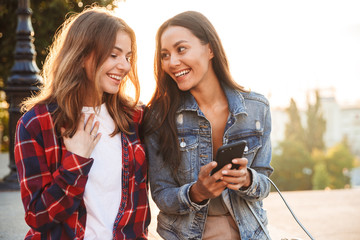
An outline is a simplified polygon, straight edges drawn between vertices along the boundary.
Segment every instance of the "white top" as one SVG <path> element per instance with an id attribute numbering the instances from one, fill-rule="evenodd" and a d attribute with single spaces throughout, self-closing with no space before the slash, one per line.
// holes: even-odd
<path id="1" fill-rule="evenodd" d="M 110 135 L 113 131 L 115 126 L 114 122 L 107 110 L 105 104 L 102 104 L 100 111 L 95 117 L 95 121 L 99 121 L 100 124 L 98 133 L 102 134 L 101 138 L 90 156 L 94 159 L 94 161 L 88 176 L 88 180 L 85 187 L 84 200 L 87 212 L 87 216 L 85 232 L 85 240 L 96 239 L 100 239 L 109 240 L 114 238 L 112 233 L 114 222 L 120 206 L 122 185 L 122 149 L 120 133 L 111 138 Z M 84 107 L 82 111 L 85 115 L 85 120 L 87 120 L 90 114 L 94 113 L 94 109 L 90 107 Z"/>

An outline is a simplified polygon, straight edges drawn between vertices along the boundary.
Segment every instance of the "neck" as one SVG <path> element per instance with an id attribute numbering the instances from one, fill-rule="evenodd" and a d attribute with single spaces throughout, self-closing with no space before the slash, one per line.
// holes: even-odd
<path id="1" fill-rule="evenodd" d="M 86 96 L 84 100 L 84 106 L 87 107 L 94 107 L 102 105 L 104 102 L 103 96 L 101 102 L 96 102 L 92 94 L 90 94 Z"/>
<path id="2" fill-rule="evenodd" d="M 204 108 L 213 107 L 217 105 L 221 105 L 226 104 L 227 106 L 227 99 L 225 94 L 218 79 L 214 77 L 211 81 L 207 81 L 207 82 L 206 86 L 201 86 L 197 88 L 190 91 L 196 100 L 198 105 L 199 105 L 200 109 Z"/>

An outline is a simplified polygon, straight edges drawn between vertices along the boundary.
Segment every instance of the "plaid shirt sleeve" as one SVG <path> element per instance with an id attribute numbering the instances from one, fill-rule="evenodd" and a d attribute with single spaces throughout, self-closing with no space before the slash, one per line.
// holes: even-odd
<path id="1" fill-rule="evenodd" d="M 23 115 L 18 122 L 16 131 L 15 142 L 15 160 L 18 172 L 22 199 L 25 210 L 25 219 L 28 225 L 37 231 L 43 232 L 66 220 L 76 211 L 80 204 L 84 191 L 88 173 L 92 165 L 93 159 L 83 158 L 61 148 L 60 141 L 56 136 L 51 116 L 46 106 L 37 106 L 32 110 Z"/>

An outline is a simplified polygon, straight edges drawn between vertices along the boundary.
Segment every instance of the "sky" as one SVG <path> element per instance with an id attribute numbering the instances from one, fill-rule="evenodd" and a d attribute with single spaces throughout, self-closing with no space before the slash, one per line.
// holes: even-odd
<path id="1" fill-rule="evenodd" d="M 236 81 L 247 88 L 265 95 L 270 101 L 271 107 L 287 107 L 292 97 L 300 108 L 306 107 L 307 93 L 313 93 L 315 89 L 322 89 L 323 96 L 334 96 L 339 104 L 344 105 L 360 106 L 360 1 L 336 0 L 304 0 L 300 1 L 288 0 L 260 0 L 256 1 L 228 0 L 128 0 L 119 2 L 116 11 L 119 17 L 123 18 L 134 30 L 137 38 L 138 50 L 138 69 L 141 88 L 141 99 L 145 104 L 149 101 L 155 88 L 155 81 L 153 75 L 153 59 L 155 48 L 155 38 L 156 32 L 160 25 L 169 18 L 183 11 L 192 10 L 201 12 L 212 22 L 220 37 L 229 60 L 231 73 Z"/>

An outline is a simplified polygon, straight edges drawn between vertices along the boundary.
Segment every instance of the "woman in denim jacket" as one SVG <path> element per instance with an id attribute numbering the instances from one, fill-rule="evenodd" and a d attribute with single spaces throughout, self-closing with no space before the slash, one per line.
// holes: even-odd
<path id="1" fill-rule="evenodd" d="M 246 90 L 235 82 L 230 75 L 227 58 L 216 31 L 208 19 L 198 12 L 189 11 L 177 15 L 165 22 L 158 30 L 156 39 L 157 43 L 155 57 L 155 71 L 157 86 L 152 99 L 149 103 L 145 116 L 145 137 L 149 163 L 150 186 L 153 198 L 159 209 L 157 232 L 166 240 L 181 239 L 270 239 L 267 227 L 267 217 L 261 201 L 269 194 L 270 184 L 267 178 L 273 170 L 270 165 L 271 155 L 270 135 L 271 121 L 269 103 L 264 96 Z M 233 163 L 241 164 L 238 169 L 231 169 L 230 163 L 211 176 L 210 171 L 218 165 L 214 161 L 217 150 L 220 146 L 236 142 L 245 140 L 247 144 L 243 158 L 233 159 Z"/>

